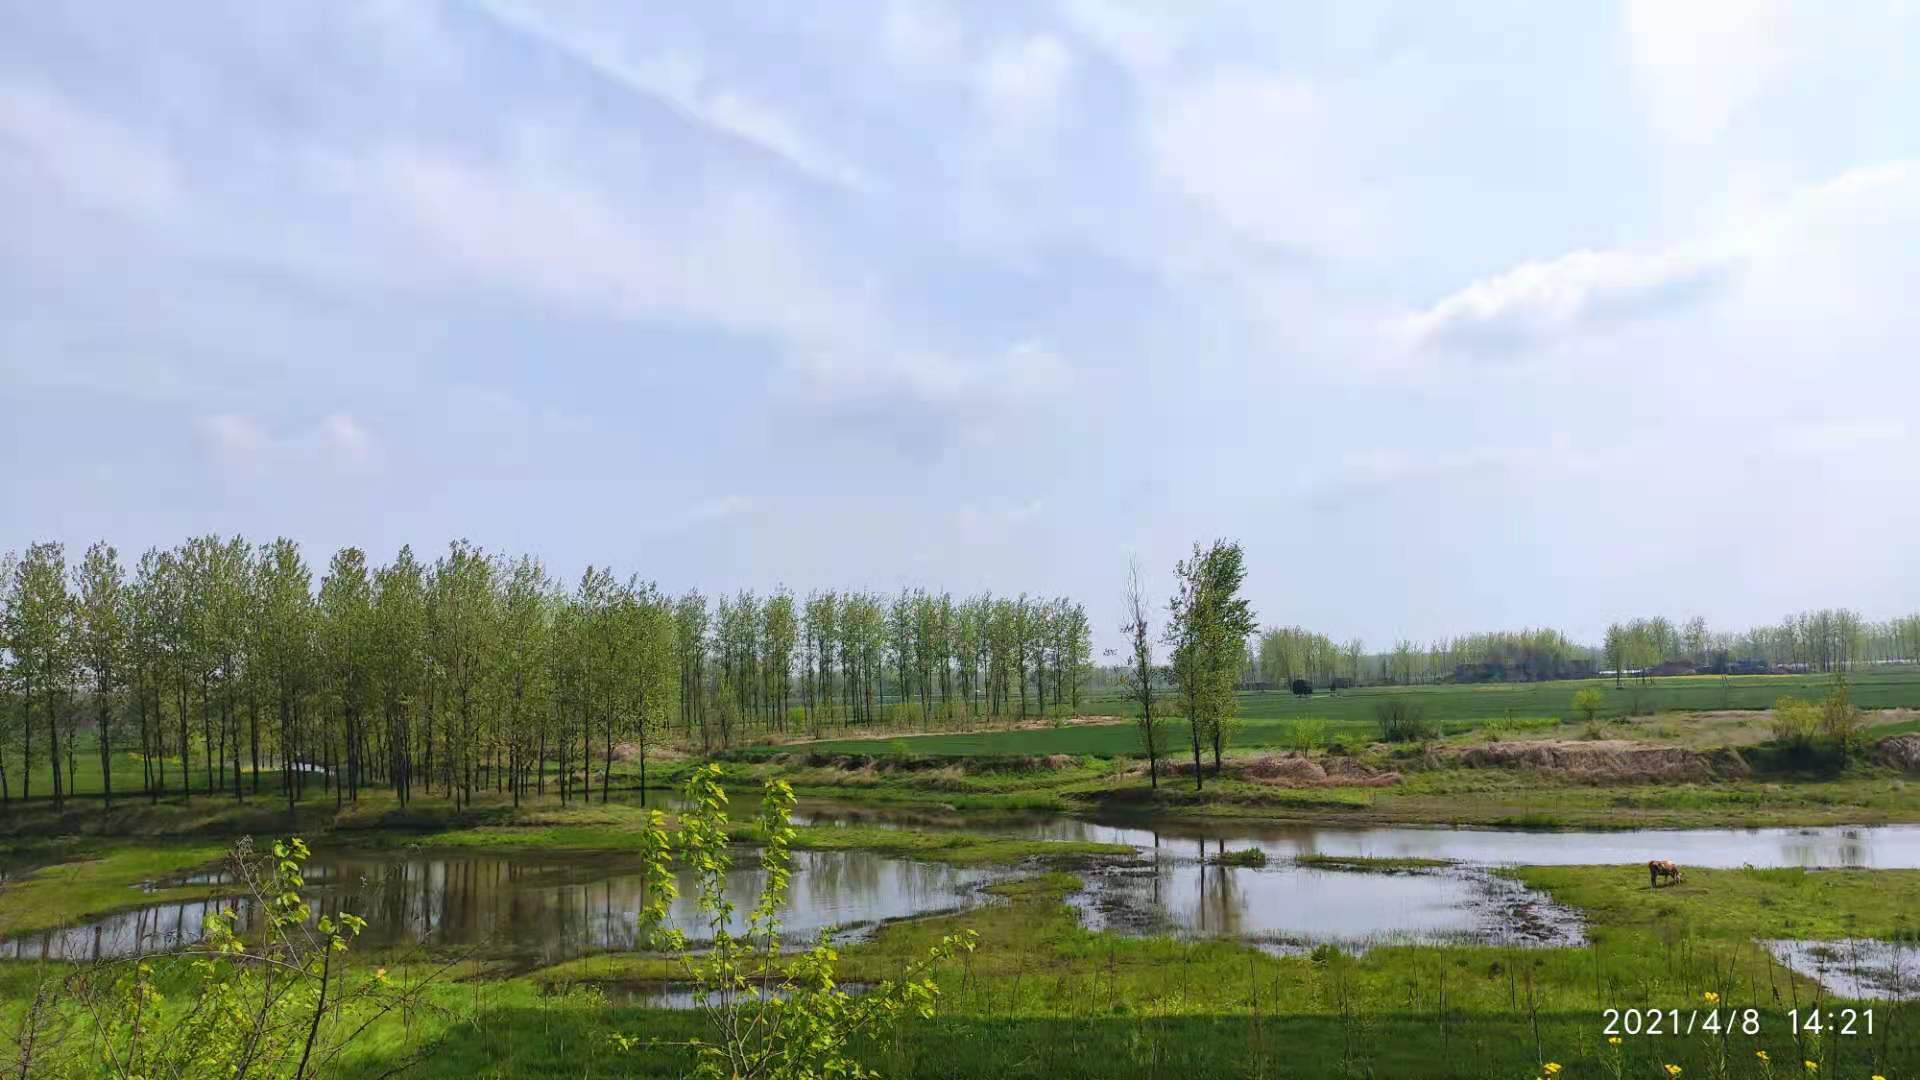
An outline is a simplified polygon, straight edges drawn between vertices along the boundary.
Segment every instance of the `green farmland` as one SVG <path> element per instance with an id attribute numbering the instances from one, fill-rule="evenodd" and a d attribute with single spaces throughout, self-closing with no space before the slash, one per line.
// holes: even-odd
<path id="1" fill-rule="evenodd" d="M 1318 741 L 1371 738 L 1375 731 L 1374 709 L 1385 700 L 1404 699 L 1418 702 L 1442 734 L 1454 735 L 1482 728 L 1540 732 L 1572 719 L 1571 696 L 1581 688 L 1597 688 L 1603 696 L 1601 718 L 1664 713 L 1768 709 L 1781 695 L 1817 699 L 1825 695 L 1833 682 L 1830 675 L 1707 677 L 1671 677 L 1617 686 L 1611 678 L 1537 683 L 1368 687 L 1304 697 L 1270 690 L 1239 694 L 1239 726 L 1232 741 L 1241 749 L 1291 747 L 1317 727 Z M 1136 753 L 1140 740 L 1133 725 L 1077 725 L 1052 728 L 904 736 L 834 738 L 807 745 L 823 752 L 882 754 L 904 750 L 917 754 L 953 756 L 1059 754 L 1106 756 Z M 1865 709 L 1920 708 L 1920 672 L 1858 674 L 1848 679 L 1853 702 Z M 1081 711 L 1091 715 L 1138 716 L 1137 704 L 1115 695 L 1089 699 Z M 1175 718 L 1167 727 L 1168 744 L 1176 753 L 1188 737 L 1184 722 Z M 1912 729 L 1910 718 L 1887 727 L 1883 733 Z M 1168 694 L 1166 707 L 1175 708 L 1178 699 Z"/>

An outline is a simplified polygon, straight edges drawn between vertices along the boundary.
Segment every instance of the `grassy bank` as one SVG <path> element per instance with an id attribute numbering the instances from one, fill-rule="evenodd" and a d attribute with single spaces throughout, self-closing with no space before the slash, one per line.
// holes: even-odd
<path id="1" fill-rule="evenodd" d="M 220 861 L 231 841 L 177 839 L 136 844 L 85 837 L 57 842 L 22 841 L 0 847 L 9 875 L 0 885 L 0 936 L 51 929 L 126 908 L 222 895 L 229 887 L 215 884 L 183 884 L 141 888 Z M 331 828 L 302 833 L 315 847 L 412 848 L 443 851 L 632 853 L 648 812 L 632 803 L 529 810 L 511 815 L 488 811 L 483 819 L 454 827 L 410 829 L 335 822 Z M 1123 845 L 1010 838 L 957 830 L 922 831 L 863 827 L 799 827 L 791 844 L 798 850 L 869 851 L 888 856 L 963 865 L 1003 865 L 1031 861 L 1069 862 L 1096 856 L 1126 855 L 1133 850 Z M 754 824 L 746 820 L 730 830 L 737 843 L 752 844 L 760 840 Z M 254 834 L 263 839 L 290 833 L 265 828 Z"/>
<path id="2" fill-rule="evenodd" d="M 953 916 L 890 925 L 845 953 L 839 975 L 847 981 L 884 979 L 942 934 L 970 926 L 982 934 L 979 952 L 943 972 L 940 1015 L 908 1023 L 897 1040 L 865 1048 L 868 1062 L 891 1075 L 1077 1077 L 1190 1075 L 1495 1077 L 1536 1076 L 1547 1061 L 1563 1065 L 1562 1077 L 1665 1075 L 1664 1064 L 1678 1064 L 1688 1076 L 1761 1077 L 1757 1049 L 1801 1074 L 1800 1061 L 1815 1060 L 1825 1077 L 1910 1076 L 1920 1064 L 1920 1008 L 1878 1003 L 1874 1038 L 1795 1040 L 1783 1010 L 1814 998 L 1814 986 L 1770 963 L 1751 935 L 1784 936 L 1768 913 L 1783 913 L 1810 936 L 1838 929 L 1820 910 L 1862 912 L 1862 926 L 1890 930 L 1901 907 L 1920 908 L 1920 872 L 1780 873 L 1750 870 L 1703 873 L 1673 888 L 1633 890 L 1631 867 L 1561 867 L 1515 872 L 1566 902 L 1588 901 L 1595 946 L 1571 949 L 1403 947 L 1276 957 L 1231 942 L 1128 938 L 1084 930 L 1064 900 L 1079 884 L 1071 874 L 1050 874 L 999 888 L 1006 902 Z M 677 1039 L 702 1033 L 690 1014 L 608 1006 L 593 988 L 670 977 L 674 970 L 648 957 L 615 955 L 574 960 L 519 979 L 448 992 L 478 1005 L 473 1020 L 417 1033 L 433 1045 L 421 1076 L 676 1076 L 687 1060 L 674 1050 L 641 1051 L 612 1059 L 599 1051 L 615 1032 Z M 1720 1008 L 1761 1009 L 1759 1035 L 1633 1037 L 1612 1048 L 1602 1035 L 1605 1008 L 1705 1009 L 1708 992 L 1720 995 Z"/>
<path id="3" fill-rule="evenodd" d="M 1370 768 L 1401 773 L 1401 782 L 1388 786 L 1341 785 L 1290 787 L 1230 777 L 1210 778 L 1196 791 L 1191 777 L 1164 777 L 1155 789 L 1133 759 L 885 759 L 845 763 L 795 756 L 773 761 L 742 759 L 732 766 L 740 778 L 781 776 L 804 795 L 888 805 L 935 805 L 961 810 L 1021 809 L 1099 811 L 1190 816 L 1237 816 L 1343 824 L 1437 824 L 1551 828 L 1729 827 L 1920 822 L 1920 785 L 1893 771 L 1863 763 L 1824 775 L 1786 772 L 1740 778 L 1683 782 L 1597 783 L 1575 776 L 1524 768 L 1481 768 L 1425 764 L 1416 752 L 1363 754 Z"/>
<path id="4" fill-rule="evenodd" d="M 886 979 L 942 935 L 967 927 L 980 933 L 980 950 L 941 969 L 941 1010 L 933 1020 L 910 1019 L 894 1040 L 861 1047 L 867 1064 L 896 1076 L 1153 1077 L 1194 1075 L 1494 1077 L 1537 1076 L 1546 1061 L 1561 1064 L 1563 1077 L 1653 1076 L 1675 1063 L 1689 1076 L 1759 1077 L 1757 1049 L 1782 1063 L 1816 1060 L 1824 1077 L 1910 1076 L 1920 1069 L 1920 1005 L 1878 1003 L 1874 1038 L 1795 1040 L 1784 1009 L 1814 1000 L 1816 987 L 1772 963 L 1754 937 L 1896 936 L 1920 907 L 1920 871 L 1693 871 L 1678 885 L 1651 890 L 1638 866 L 1515 868 L 1516 878 L 1586 912 L 1592 946 L 1555 949 L 1407 946 L 1276 956 L 1231 941 L 1128 937 L 1086 930 L 1067 900 L 1081 885 L 1074 873 L 1050 872 L 993 886 L 1001 902 L 952 915 L 894 923 L 845 950 L 837 977 L 850 983 Z M 672 1040 L 705 1035 L 697 1015 L 609 1004 L 599 987 L 672 978 L 679 972 L 659 957 L 612 953 L 581 958 L 511 978 L 484 978 L 478 966 L 435 988 L 429 1008 L 376 1025 L 350 1062 L 349 1076 L 379 1077 L 409 1053 L 426 1052 L 409 1075 L 423 1077 L 679 1076 L 688 1066 L 684 1050 L 662 1047 L 615 1052 L 613 1034 Z M 1603 1039 L 1603 1011 L 1613 1009 L 1706 1009 L 1705 993 L 1719 994 L 1721 1009 L 1760 1009 L 1759 1035 L 1631 1037 L 1614 1049 Z M 11 1020 L 37 973 L 31 965 L 0 963 L 0 1025 Z"/>
<path id="5" fill-rule="evenodd" d="M 84 842 L 30 847 L 23 850 L 24 868 L 0 887 L 0 936 L 51 929 L 124 908 L 175 901 L 199 899 L 222 892 L 222 886 L 188 885 L 141 890 L 141 884 L 173 876 L 220 861 L 227 845 L 219 843 L 123 844 Z"/>

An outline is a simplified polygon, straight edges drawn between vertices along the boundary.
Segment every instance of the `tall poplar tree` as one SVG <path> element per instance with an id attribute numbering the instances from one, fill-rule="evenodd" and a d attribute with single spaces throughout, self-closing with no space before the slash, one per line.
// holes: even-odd
<path id="1" fill-rule="evenodd" d="M 76 626 L 79 657 L 90 677 L 90 688 L 93 695 L 97 748 L 101 766 L 105 809 L 112 810 L 113 735 L 117 717 L 118 693 L 126 677 L 124 672 L 128 621 L 125 575 L 116 550 L 104 541 L 91 545 L 75 575 L 78 598 Z"/>

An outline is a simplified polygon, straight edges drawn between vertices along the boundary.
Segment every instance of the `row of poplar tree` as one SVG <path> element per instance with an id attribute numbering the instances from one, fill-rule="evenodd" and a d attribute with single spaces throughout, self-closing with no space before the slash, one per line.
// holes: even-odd
<path id="1" fill-rule="evenodd" d="M 669 595 L 650 583 L 592 566 L 568 589 L 531 556 L 500 557 L 458 540 L 431 563 L 404 547 L 390 564 L 372 567 L 358 548 L 337 551 L 318 580 L 296 543 L 207 536 L 143 554 L 129 571 L 112 545 L 95 543 L 73 567 L 57 542 L 0 555 L 0 801 L 33 797 L 38 779 L 56 804 L 75 793 L 82 755 L 95 754 L 107 804 L 112 804 L 116 763 L 139 758 L 137 793 L 151 799 L 178 792 L 260 794 L 263 771 L 290 805 L 316 784 L 343 803 L 372 785 L 391 788 L 403 804 L 422 791 L 469 803 L 477 790 L 511 791 L 514 800 L 555 787 L 563 800 L 608 796 L 616 760 L 637 754 L 643 790 L 648 750 L 669 736 L 707 753 L 763 734 L 965 717 L 1022 717 L 1078 707 L 1092 659 L 1086 611 L 1074 601 L 932 593 L 792 592 Z"/>

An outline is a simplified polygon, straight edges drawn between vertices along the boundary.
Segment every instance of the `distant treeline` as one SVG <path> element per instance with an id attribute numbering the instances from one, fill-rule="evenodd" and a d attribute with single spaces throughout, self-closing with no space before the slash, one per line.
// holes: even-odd
<path id="1" fill-rule="evenodd" d="M 1317 688 L 1445 682 L 1524 681 L 1592 677 L 1604 671 L 1634 673 L 1754 673 L 1796 671 L 1829 672 L 1871 665 L 1911 665 L 1920 668 L 1920 614 L 1875 623 L 1848 609 L 1825 609 L 1792 615 L 1778 623 L 1735 632 L 1714 632 L 1702 616 L 1678 622 L 1662 617 L 1641 618 L 1611 625 L 1601 645 L 1582 645 L 1553 628 L 1479 633 L 1421 643 L 1401 638 L 1388 649 L 1369 651 L 1359 638 L 1342 642 L 1298 626 L 1266 628 L 1249 642 L 1241 685 L 1284 690 L 1300 679 Z M 1117 672 L 1102 671 L 1101 686 L 1117 684 Z"/>
<path id="2" fill-rule="evenodd" d="M 762 733 L 958 716 L 1024 716 L 1079 703 L 1090 667 L 1091 634 L 1084 608 L 1068 599 L 950 595 L 915 588 L 890 595 L 849 592 L 669 596 L 651 583 L 592 566 L 568 589 L 532 557 L 491 554 L 460 540 L 429 564 L 404 547 L 389 565 L 372 567 L 358 548 L 337 551 L 318 582 L 296 543 L 207 536 L 143 554 L 129 573 L 112 545 L 95 543 L 74 567 L 56 542 L 0 555 L 0 800 L 32 796 L 38 778 L 56 802 L 76 790 L 78 732 L 89 729 L 109 804 L 118 754 L 140 757 L 137 791 L 150 798 L 184 790 L 259 794 L 264 771 L 291 804 L 308 784 L 326 785 L 341 802 L 373 784 L 392 788 L 404 803 L 419 789 L 467 802 L 477 788 L 523 794 L 556 785 L 563 800 L 607 793 L 616 756 L 635 747 L 644 779 L 648 748 L 670 729 L 708 749 Z"/>
<path id="3" fill-rule="evenodd" d="M 1319 687 L 1335 685 L 1406 684 L 1454 679 L 1465 681 L 1509 680 L 1528 681 L 1593 674 L 1593 650 L 1576 645 L 1560 632 L 1551 629 L 1480 633 L 1442 639 L 1423 645 L 1402 638 L 1389 651 L 1369 653 L 1359 639 L 1340 644 L 1323 635 L 1295 627 L 1267 629 L 1249 654 L 1249 674 L 1254 680 L 1283 689 L 1298 678 Z"/>
<path id="4" fill-rule="evenodd" d="M 1870 621 L 1848 608 L 1801 612 L 1779 622 L 1734 633 L 1714 632 L 1703 617 L 1693 617 L 1681 625 L 1659 616 L 1610 625 L 1600 652 L 1608 669 L 1642 671 L 1656 668 L 1689 666 L 1704 672 L 1767 670 L 1830 672 L 1877 664 L 1913 664 L 1920 656 L 1920 614 L 1878 622 Z"/>

